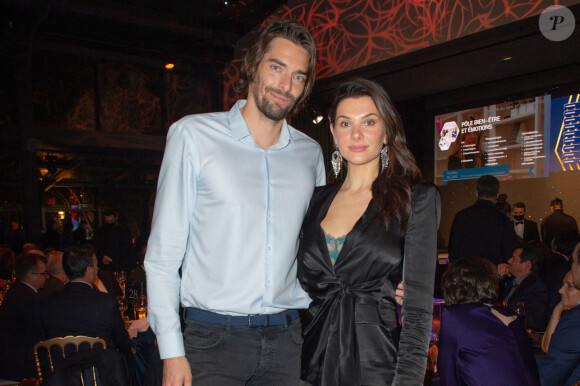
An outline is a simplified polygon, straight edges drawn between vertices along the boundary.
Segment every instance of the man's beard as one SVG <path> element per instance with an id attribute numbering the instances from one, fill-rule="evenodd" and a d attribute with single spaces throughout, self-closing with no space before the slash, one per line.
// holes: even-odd
<path id="1" fill-rule="evenodd" d="M 279 108 L 273 103 L 271 104 L 267 98 L 266 94 L 260 99 L 256 92 L 253 93 L 256 104 L 259 111 L 265 116 L 269 119 L 276 122 L 283 120 L 288 114 L 292 110 L 296 103 L 296 99 L 289 93 L 282 93 L 270 87 L 265 88 L 266 93 L 272 93 L 280 95 L 289 100 L 290 103 L 284 108 Z"/>

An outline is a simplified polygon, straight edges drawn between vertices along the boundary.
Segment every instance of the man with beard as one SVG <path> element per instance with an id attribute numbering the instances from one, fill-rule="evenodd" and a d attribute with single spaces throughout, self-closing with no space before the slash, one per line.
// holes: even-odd
<path id="1" fill-rule="evenodd" d="M 316 52 L 313 39 L 305 28 L 297 22 L 273 20 L 265 29 L 256 44 L 248 50 L 242 65 L 237 91 L 248 94 L 247 100 L 239 100 L 229 112 L 187 116 L 172 125 L 169 131 L 159 179 L 153 222 L 145 260 L 148 298 L 148 319 L 157 337 L 160 354 L 164 361 L 163 385 L 263 384 L 298 385 L 300 373 L 301 331 L 297 308 L 306 308 L 311 301 L 296 280 L 296 256 L 300 227 L 315 186 L 325 184 L 325 175 L 320 145 L 288 124 L 284 118 L 303 105 L 312 88 L 316 72 Z M 182 337 L 179 318 L 180 299 L 187 325 Z"/>

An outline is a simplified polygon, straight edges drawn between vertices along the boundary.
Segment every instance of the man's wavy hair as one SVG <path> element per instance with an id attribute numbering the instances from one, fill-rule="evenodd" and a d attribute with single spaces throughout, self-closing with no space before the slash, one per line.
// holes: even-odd
<path id="1" fill-rule="evenodd" d="M 235 85 L 236 92 L 247 95 L 250 83 L 254 80 L 259 66 L 266 52 L 269 51 L 271 42 L 276 38 L 284 38 L 302 47 L 307 51 L 309 59 L 308 67 L 306 77 L 307 77 L 304 89 L 290 113 L 294 114 L 305 104 L 312 90 L 316 75 L 316 49 L 314 41 L 307 29 L 301 24 L 295 21 L 289 20 L 272 20 L 262 32 L 258 40 L 254 45 L 250 47 L 241 64 L 240 75 Z"/>
<path id="2" fill-rule="evenodd" d="M 492 263 L 485 259 L 477 257 L 467 257 L 450 264 L 442 277 L 442 284 L 444 299 L 447 306 L 466 303 L 488 303 L 493 304 L 497 302 L 499 283 L 497 269 Z"/>

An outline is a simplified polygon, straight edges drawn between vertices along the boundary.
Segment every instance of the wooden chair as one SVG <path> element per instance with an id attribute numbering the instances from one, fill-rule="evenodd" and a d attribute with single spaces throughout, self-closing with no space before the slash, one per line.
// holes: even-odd
<path id="1" fill-rule="evenodd" d="M 87 344 L 92 350 L 96 343 L 102 345 L 102 349 L 106 349 L 106 343 L 104 339 L 95 337 L 81 336 L 68 336 L 64 337 L 59 337 L 39 342 L 34 345 L 34 355 L 39 381 L 42 382 L 43 378 L 41 365 L 39 357 L 39 349 L 45 349 L 48 355 L 48 359 L 50 366 L 50 372 L 54 371 L 55 365 L 55 361 L 53 358 L 51 349 L 59 346 L 62 357 L 58 359 L 62 359 L 66 358 L 65 349 L 68 346 L 74 346 L 76 351 L 74 352 L 78 352 L 81 344 Z M 94 366 L 92 368 L 92 384 L 97 384 L 97 377 Z M 85 386 L 85 380 L 81 372 L 81 384 Z"/>

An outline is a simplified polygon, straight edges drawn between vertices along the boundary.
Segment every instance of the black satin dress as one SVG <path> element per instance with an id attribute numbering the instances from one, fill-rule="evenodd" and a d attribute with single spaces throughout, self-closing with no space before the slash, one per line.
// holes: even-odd
<path id="1" fill-rule="evenodd" d="M 440 199 L 436 186 L 425 184 L 413 190 L 413 214 L 407 232 L 402 231 L 396 218 L 392 218 L 388 232 L 383 221 L 378 219 L 378 209 L 372 200 L 364 213 L 348 234 L 334 267 L 331 263 L 323 230 L 320 225 L 341 185 L 331 185 L 316 189 L 302 227 L 300 248 L 298 256 L 298 277 L 303 287 L 313 300 L 303 319 L 302 380 L 314 385 L 399 385 L 410 386 L 423 384 L 432 322 L 432 299 L 436 258 L 436 237 L 440 214 Z M 405 294 L 402 312 L 402 329 L 398 322 L 394 289 L 403 277 Z"/>

